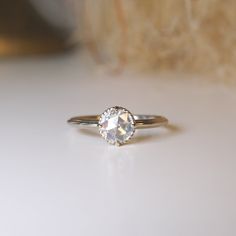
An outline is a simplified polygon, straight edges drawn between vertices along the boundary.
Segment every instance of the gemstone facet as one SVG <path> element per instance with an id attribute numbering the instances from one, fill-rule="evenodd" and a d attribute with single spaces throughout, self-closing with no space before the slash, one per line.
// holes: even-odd
<path id="1" fill-rule="evenodd" d="M 99 131 L 102 136 L 108 143 L 116 145 L 120 145 L 123 144 L 129 140 L 133 135 L 135 131 L 135 121 L 133 116 L 127 109 L 120 107 L 115 106 L 104 111 L 100 117 L 99 122 Z"/>

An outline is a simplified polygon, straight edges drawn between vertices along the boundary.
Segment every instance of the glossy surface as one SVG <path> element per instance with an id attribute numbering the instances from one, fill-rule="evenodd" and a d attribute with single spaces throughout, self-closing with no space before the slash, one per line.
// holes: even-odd
<path id="1" fill-rule="evenodd" d="M 1 61 L 0 68 L 0 236 L 92 236 L 96 235 L 107 236 L 200 236 L 236 236 L 236 230 L 236 170 L 236 87 L 215 82 L 209 83 L 202 79 L 186 78 L 177 75 L 171 79 L 161 76 L 141 75 L 125 72 L 121 75 L 112 75 L 108 72 L 103 73 L 78 55 L 69 55 L 62 57 L 8 61 Z M 162 114 L 169 118 L 171 125 L 169 131 L 161 128 L 156 129 L 138 130 L 135 137 L 130 143 L 119 148 L 109 145 L 101 139 L 96 129 L 78 131 L 66 123 L 67 119 L 76 114 L 98 114 L 115 103 L 129 108 L 139 114 L 150 114 L 150 108 L 153 114 Z M 130 94 L 133 96 L 120 96 L 121 89 L 123 94 Z"/>

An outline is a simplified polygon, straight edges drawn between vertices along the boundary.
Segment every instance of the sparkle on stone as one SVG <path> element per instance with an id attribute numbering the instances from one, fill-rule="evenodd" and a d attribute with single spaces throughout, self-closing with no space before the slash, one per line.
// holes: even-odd
<path id="1" fill-rule="evenodd" d="M 120 107 L 115 107 L 107 109 L 100 117 L 99 124 L 99 129 L 102 136 L 110 143 L 119 145 L 124 143 L 131 138 L 134 133 L 135 129 L 134 125 L 135 123 L 134 119 L 132 115 L 129 111 L 124 108 Z"/>

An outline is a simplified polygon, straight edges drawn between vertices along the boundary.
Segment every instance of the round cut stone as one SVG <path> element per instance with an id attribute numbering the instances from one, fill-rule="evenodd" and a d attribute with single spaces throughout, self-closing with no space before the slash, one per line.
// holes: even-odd
<path id="1" fill-rule="evenodd" d="M 120 107 L 113 107 L 108 109 L 100 116 L 99 125 L 99 129 L 100 133 L 104 138 L 107 141 L 111 144 L 114 144 L 119 145 L 124 143 L 130 139 L 134 133 L 135 129 L 135 121 L 133 116 L 129 111 L 124 108 Z"/>

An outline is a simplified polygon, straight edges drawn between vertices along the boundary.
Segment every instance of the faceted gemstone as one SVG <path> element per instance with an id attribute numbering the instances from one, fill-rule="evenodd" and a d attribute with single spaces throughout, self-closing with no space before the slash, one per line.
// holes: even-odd
<path id="1" fill-rule="evenodd" d="M 100 116 L 99 125 L 99 129 L 102 136 L 110 143 L 119 145 L 124 143 L 130 139 L 134 133 L 135 129 L 134 125 L 135 123 L 134 119 L 132 115 L 129 111 L 124 108 L 120 107 L 113 107 L 108 109 Z"/>

